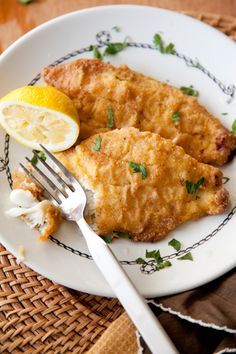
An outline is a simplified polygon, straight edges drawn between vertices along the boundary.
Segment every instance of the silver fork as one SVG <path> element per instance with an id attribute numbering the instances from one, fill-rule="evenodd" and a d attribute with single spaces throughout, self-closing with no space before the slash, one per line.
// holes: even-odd
<path id="1" fill-rule="evenodd" d="M 52 192 L 41 183 L 37 177 L 22 164 L 20 164 L 23 169 L 29 177 L 45 191 L 47 196 L 55 205 L 59 206 L 67 220 L 75 221 L 79 227 L 86 241 L 89 250 L 95 263 L 114 292 L 145 341 L 153 354 L 173 354 L 178 352 L 161 325 L 158 321 L 149 307 L 119 263 L 109 246 L 105 243 L 103 239 L 96 234 L 85 221 L 83 214 L 86 204 L 86 195 L 83 189 L 79 183 L 61 163 L 42 145 L 40 145 L 46 154 L 60 170 L 60 176 L 47 162 L 46 163 L 36 151 L 34 153 L 44 166 L 52 177 L 56 179 L 60 187 L 53 182 L 39 167 L 34 164 L 26 157 L 27 162 L 28 161 L 50 188 Z"/>

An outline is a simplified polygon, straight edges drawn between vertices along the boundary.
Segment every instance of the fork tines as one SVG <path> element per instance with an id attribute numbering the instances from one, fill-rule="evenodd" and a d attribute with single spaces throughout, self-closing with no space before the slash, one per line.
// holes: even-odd
<path id="1" fill-rule="evenodd" d="M 27 168 L 22 164 L 20 164 L 26 174 L 38 185 L 42 188 L 48 198 L 54 203 L 61 204 L 63 200 L 68 197 L 70 192 L 74 192 L 78 183 L 72 176 L 68 170 L 56 159 L 54 155 L 47 150 L 44 146 L 40 144 L 47 157 L 49 157 L 57 167 L 59 170 L 58 174 L 40 155 L 37 151 L 33 151 L 34 154 L 44 167 L 45 171 L 49 172 L 48 176 L 35 164 L 27 157 L 26 158 L 33 170 Z M 58 182 L 57 184 L 52 181 L 52 177 Z M 39 178 L 35 176 L 33 172 L 37 172 Z M 46 185 L 42 182 L 46 182 Z"/>

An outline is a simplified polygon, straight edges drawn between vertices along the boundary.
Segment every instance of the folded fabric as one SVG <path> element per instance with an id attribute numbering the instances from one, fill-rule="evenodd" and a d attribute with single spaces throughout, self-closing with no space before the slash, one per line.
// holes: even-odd
<path id="1" fill-rule="evenodd" d="M 206 285 L 190 291 L 179 294 L 161 298 L 147 300 L 155 314 L 181 354 L 213 354 L 236 353 L 236 271 L 234 270 L 222 277 Z M 113 322 L 87 354 L 147 354 L 151 353 L 126 313 L 124 312 L 117 320 Z M 161 348 L 157 348 L 160 354 L 162 353 Z"/>

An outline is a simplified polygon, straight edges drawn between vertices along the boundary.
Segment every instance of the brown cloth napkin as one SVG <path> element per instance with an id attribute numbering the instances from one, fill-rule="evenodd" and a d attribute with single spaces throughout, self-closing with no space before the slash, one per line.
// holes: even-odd
<path id="1" fill-rule="evenodd" d="M 236 271 L 234 269 L 220 278 L 206 285 L 190 291 L 171 296 L 147 300 L 155 314 L 181 354 L 213 354 L 236 353 Z M 149 350 L 133 324 L 126 313 L 124 312 L 117 320 L 113 322 L 87 354 L 150 354 Z M 161 353 L 161 347 L 158 352 Z"/>

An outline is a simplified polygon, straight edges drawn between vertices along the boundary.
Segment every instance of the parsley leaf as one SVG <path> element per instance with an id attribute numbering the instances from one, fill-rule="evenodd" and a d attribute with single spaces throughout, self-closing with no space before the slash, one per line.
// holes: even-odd
<path id="1" fill-rule="evenodd" d="M 114 127 L 114 114 L 112 108 L 113 107 L 108 107 L 107 111 L 108 113 L 108 118 L 107 127 L 111 129 L 112 128 Z"/>
<path id="2" fill-rule="evenodd" d="M 196 183 L 193 183 L 187 180 L 185 183 L 186 191 L 187 189 L 188 194 L 192 194 L 197 193 L 200 186 L 204 184 L 205 180 L 205 178 L 204 177 L 200 178 Z"/>
<path id="3" fill-rule="evenodd" d="M 139 264 L 146 264 L 146 261 L 142 258 L 140 257 L 136 259 L 136 263 Z"/>
<path id="4" fill-rule="evenodd" d="M 177 111 L 173 113 L 171 118 L 172 118 L 173 121 L 178 122 L 180 121 L 180 112 Z"/>
<path id="5" fill-rule="evenodd" d="M 220 114 L 222 115 L 228 115 L 228 113 L 226 112 L 222 113 Z"/>
<path id="6" fill-rule="evenodd" d="M 40 158 L 44 161 L 46 161 L 46 156 L 44 152 L 43 151 L 33 150 L 33 154 L 34 153 L 37 153 Z M 34 166 L 35 165 L 38 163 L 38 158 L 36 154 L 34 154 L 34 155 L 31 160 L 31 162 Z"/>
<path id="7" fill-rule="evenodd" d="M 232 125 L 231 130 L 232 128 L 232 132 L 235 136 L 236 134 L 236 119 L 235 119 Z"/>
<path id="8" fill-rule="evenodd" d="M 169 261 L 163 261 L 163 262 L 158 264 L 158 268 L 160 269 L 164 269 L 164 268 L 172 266 L 172 263 Z"/>
<path id="9" fill-rule="evenodd" d="M 128 162 L 129 166 L 131 167 L 133 172 L 136 173 L 142 172 L 141 173 L 143 181 L 147 176 L 147 172 L 144 164 L 141 164 L 133 162 Z"/>
<path id="10" fill-rule="evenodd" d="M 151 251 L 146 250 L 146 258 L 157 258 L 155 257 L 159 258 L 160 256 L 160 252 L 159 250 L 155 250 Z"/>
<path id="11" fill-rule="evenodd" d="M 177 240 L 173 238 L 172 240 L 168 242 L 168 245 L 172 247 L 177 251 L 179 251 L 181 248 L 181 243 Z"/>
<path id="12" fill-rule="evenodd" d="M 124 238 L 132 239 L 131 235 L 127 232 L 115 231 L 115 232 L 119 237 Z"/>
<path id="13" fill-rule="evenodd" d="M 126 48 L 127 44 L 126 42 L 117 42 L 115 43 L 108 43 L 108 44 L 103 54 L 105 56 L 110 55 L 114 55 L 118 53 Z"/>
<path id="14" fill-rule="evenodd" d="M 93 48 L 93 57 L 96 59 L 102 60 L 103 56 L 102 58 L 102 55 L 96 46 Z"/>
<path id="15" fill-rule="evenodd" d="M 107 244 L 111 243 L 113 238 L 111 238 L 113 237 L 108 235 L 106 236 L 102 236 L 103 240 L 107 243 L 109 243 Z"/>
<path id="16" fill-rule="evenodd" d="M 96 140 L 94 144 L 93 145 L 93 150 L 96 151 L 100 151 L 101 145 L 101 136 L 100 135 L 96 137 Z"/>
<path id="17" fill-rule="evenodd" d="M 175 52 L 174 44 L 173 43 L 169 43 L 166 47 L 161 37 L 158 33 L 156 33 L 153 38 L 153 42 L 157 50 L 158 50 L 163 54 L 174 54 Z"/>
<path id="18" fill-rule="evenodd" d="M 25 5 L 28 4 L 34 0 L 18 0 L 18 2 Z"/>
<path id="19" fill-rule="evenodd" d="M 164 51 L 164 45 L 163 41 L 161 37 L 158 33 L 156 33 L 153 38 L 153 42 L 157 50 L 158 49 L 162 54 Z"/>
<path id="20" fill-rule="evenodd" d="M 38 159 L 36 155 L 34 155 L 31 160 L 30 160 L 33 165 L 36 165 L 38 163 Z"/>
<path id="21" fill-rule="evenodd" d="M 151 258 L 155 259 L 156 263 L 158 269 L 156 270 L 164 269 L 164 268 L 172 266 L 171 262 L 167 261 L 163 261 L 162 256 L 161 258 L 160 252 L 159 250 L 155 250 L 151 251 L 146 250 L 146 258 Z"/>
<path id="22" fill-rule="evenodd" d="M 164 53 L 167 54 L 174 54 L 175 52 L 174 44 L 173 43 L 169 43 L 165 48 L 165 49 Z"/>
<path id="23" fill-rule="evenodd" d="M 183 86 L 179 88 L 181 89 L 181 91 L 186 94 L 190 96 L 194 96 L 197 97 L 199 96 L 199 92 L 191 87 L 187 87 Z"/>
<path id="24" fill-rule="evenodd" d="M 102 60 L 103 58 L 102 54 L 101 53 L 97 47 L 92 45 L 89 46 L 89 51 L 93 51 L 93 57 L 96 59 L 98 59 Z"/>
<path id="25" fill-rule="evenodd" d="M 191 252 L 189 252 L 185 254 L 185 255 L 176 259 L 180 260 L 189 260 L 193 261 L 193 258 Z"/>
<path id="26" fill-rule="evenodd" d="M 224 185 L 225 184 L 231 179 L 228 177 L 224 177 L 226 176 L 222 177 L 222 181 Z"/>

